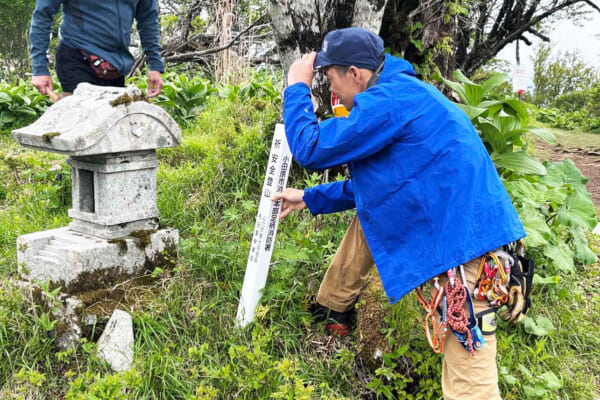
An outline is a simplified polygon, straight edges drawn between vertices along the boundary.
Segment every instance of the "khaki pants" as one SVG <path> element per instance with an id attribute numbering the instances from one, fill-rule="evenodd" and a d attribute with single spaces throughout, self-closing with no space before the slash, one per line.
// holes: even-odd
<path id="1" fill-rule="evenodd" d="M 486 343 L 482 349 L 476 351 L 474 358 L 459 342 L 455 335 L 449 332 L 444 343 L 442 374 L 442 389 L 445 400 L 479 400 L 483 397 L 487 400 L 497 400 L 501 399 L 498 387 L 498 380 L 496 362 L 496 340 L 495 335 L 485 335 L 484 339 Z M 367 277 L 374 263 L 358 219 L 355 215 L 321 284 L 317 297 L 317 301 L 324 306 L 339 312 L 347 311 L 352 308 Z M 465 264 L 464 269 L 469 288 L 473 288 L 479 263 L 479 257 Z M 474 312 L 478 313 L 489 308 L 487 301 L 473 300 Z M 445 274 L 440 280 L 441 284 L 445 283 L 446 279 Z"/>

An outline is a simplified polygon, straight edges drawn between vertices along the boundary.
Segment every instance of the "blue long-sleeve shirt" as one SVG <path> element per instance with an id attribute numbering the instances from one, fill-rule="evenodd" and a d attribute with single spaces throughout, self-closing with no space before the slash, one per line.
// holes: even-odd
<path id="1" fill-rule="evenodd" d="M 63 18 L 60 28 L 60 39 L 65 45 L 97 55 L 111 63 L 120 73 L 125 74 L 132 68 L 134 59 L 129 51 L 131 27 L 135 18 L 142 45 L 151 70 L 164 72 L 164 66 L 160 53 L 157 4 L 155 0 L 37 0 L 30 27 L 31 56 L 33 67 L 33 75 L 49 75 L 47 54 L 53 17 L 63 4 Z"/>
<path id="2" fill-rule="evenodd" d="M 476 131 L 466 115 L 432 86 L 418 80 L 409 62 L 387 55 L 383 71 L 377 84 L 354 97 L 354 106 L 347 118 L 333 118 L 320 123 L 316 119 L 310 97 L 310 89 L 304 82 L 291 85 L 285 90 L 283 115 L 288 143 L 296 161 L 308 169 L 322 169 L 348 163 L 351 179 L 305 189 L 304 201 L 313 214 L 329 213 L 355 208 L 386 293 L 392 303 L 427 280 L 483 254 L 525 236 L 525 231 L 489 156 Z"/>

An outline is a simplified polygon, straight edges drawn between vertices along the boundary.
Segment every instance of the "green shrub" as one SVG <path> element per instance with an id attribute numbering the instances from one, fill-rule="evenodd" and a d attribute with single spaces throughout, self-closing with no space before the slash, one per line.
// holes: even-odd
<path id="1" fill-rule="evenodd" d="M 589 96 L 589 92 L 578 91 L 574 91 L 563 94 L 559 96 L 554 100 L 552 105 L 562 111 L 566 111 L 571 112 L 581 110 L 586 104 L 588 100 Z"/>
<path id="2" fill-rule="evenodd" d="M 454 76 L 460 83 L 439 78 L 459 95 L 464 104 L 459 104 L 469 117 L 478 131 L 512 198 L 527 233 L 525 241 L 530 253 L 536 257 L 538 264 L 550 274 L 575 272 L 574 260 L 584 265 L 596 262 L 596 258 L 590 248 L 584 232 L 590 232 L 597 223 L 595 208 L 589 193 L 584 185 L 588 178 L 583 177 L 572 161 L 542 164 L 526 153 L 527 145 L 522 134 L 530 132 L 552 144 L 555 139 L 551 133 L 528 125 L 529 119 L 527 110 L 519 100 L 509 99 L 486 100 L 486 96 L 496 86 L 506 81 L 508 77 L 502 74 L 493 76 L 481 84 L 474 83 L 457 71 Z M 538 111 L 538 118 L 550 116 Z M 560 113 L 553 117 L 557 121 Z"/>
<path id="3" fill-rule="evenodd" d="M 42 114 L 50 104 L 50 100 L 45 96 L 41 95 L 38 91 L 29 84 L 21 80 L 17 86 L 0 85 L 0 132 L 9 130 L 32 122 Z"/>

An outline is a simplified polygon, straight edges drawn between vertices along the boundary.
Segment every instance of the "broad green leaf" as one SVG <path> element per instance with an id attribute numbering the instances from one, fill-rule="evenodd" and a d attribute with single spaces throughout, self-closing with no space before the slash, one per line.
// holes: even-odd
<path id="1" fill-rule="evenodd" d="M 11 97 L 8 93 L 4 92 L 0 92 L 0 104 L 12 103 L 12 99 Z"/>
<path id="2" fill-rule="evenodd" d="M 456 80 L 465 84 L 467 84 L 477 86 L 477 84 L 472 81 L 462 73 L 462 71 L 458 69 L 457 69 L 453 71 L 452 75 Z"/>
<path id="3" fill-rule="evenodd" d="M 560 281 L 561 277 L 559 276 L 552 276 L 542 277 L 537 274 L 534 274 L 533 284 L 536 285 L 557 285 Z"/>
<path id="4" fill-rule="evenodd" d="M 475 107 L 459 103 L 455 104 L 464 111 L 469 119 L 472 121 L 487 111 L 485 108 L 483 108 Z"/>
<path id="5" fill-rule="evenodd" d="M 483 138 L 490 144 L 494 152 L 498 153 L 498 154 L 502 153 L 506 150 L 507 144 L 503 134 L 498 128 L 491 123 L 484 119 L 480 119 L 478 126 L 482 133 Z"/>
<path id="6" fill-rule="evenodd" d="M 477 107 L 488 108 L 488 109 L 495 106 L 501 106 L 503 102 L 504 101 L 498 100 L 489 100 L 485 101 L 482 101 Z"/>
<path id="7" fill-rule="evenodd" d="M 492 159 L 495 165 L 519 173 L 533 175 L 542 175 L 546 174 L 546 169 L 543 164 L 533 158 L 522 151 L 514 152 L 509 151 L 501 154 L 492 154 Z"/>
<path id="8" fill-rule="evenodd" d="M 432 75 L 432 79 L 443 83 L 455 91 L 464 103 L 468 104 L 464 86 L 458 82 L 454 82 L 444 78 L 444 77 L 437 73 L 436 73 Z"/>
<path id="9" fill-rule="evenodd" d="M 558 162 L 544 163 L 548 172 L 545 176 L 539 178 L 540 181 L 550 186 L 557 187 L 561 187 L 568 184 L 580 188 L 584 188 L 589 179 L 583 176 L 573 161 L 569 159 L 566 159 Z"/>
<path id="10" fill-rule="evenodd" d="M 494 124 L 504 135 L 508 135 L 509 132 L 519 129 L 521 126 L 519 119 L 509 115 L 501 115 L 504 113 L 500 113 L 492 118 Z"/>
<path id="11" fill-rule="evenodd" d="M 0 114 L 0 125 L 5 124 L 11 123 L 15 121 L 16 120 L 16 116 L 12 113 L 8 111 L 1 111 Z"/>
<path id="12" fill-rule="evenodd" d="M 528 399 L 534 399 L 538 397 L 538 395 L 535 388 L 529 385 L 524 385 L 523 388 L 525 395 Z"/>
<path id="13" fill-rule="evenodd" d="M 556 329 L 549 318 L 542 316 L 538 316 L 534 318 L 526 316 L 523 320 L 525 331 L 531 334 L 538 336 L 546 336 L 550 333 Z"/>
<path id="14" fill-rule="evenodd" d="M 546 385 L 546 387 L 552 390 L 557 390 L 559 389 L 563 386 L 561 382 L 558 378 L 553 372 L 549 371 L 541 375 L 540 378 L 541 378 L 545 381 Z"/>
<path id="15" fill-rule="evenodd" d="M 465 84 L 464 86 L 465 90 L 466 102 L 467 105 L 476 106 L 481 103 L 482 100 L 485 93 L 482 87 L 478 85 Z"/>
<path id="16" fill-rule="evenodd" d="M 558 195 L 550 192 L 547 185 L 522 179 L 513 181 L 507 182 L 506 181 L 505 186 L 510 194 L 519 201 L 530 201 L 535 207 L 539 207 L 545 205 L 547 201 L 552 201 L 553 198 L 558 198 Z M 562 190 L 558 192 L 562 194 L 562 201 L 559 203 L 562 204 L 566 198 L 566 194 Z"/>
<path id="17" fill-rule="evenodd" d="M 484 91 L 484 93 L 486 93 L 492 89 L 508 81 L 509 80 L 509 76 L 505 74 L 495 74 L 492 76 L 484 82 L 482 83 L 482 87 Z"/>
<path id="18" fill-rule="evenodd" d="M 31 107 L 25 106 L 21 106 L 14 109 L 12 110 L 15 112 L 21 114 L 29 115 L 33 116 L 37 116 L 37 112 L 33 109 Z"/>
<path id="19" fill-rule="evenodd" d="M 595 253 L 590 249 L 588 241 L 583 230 L 580 226 L 576 228 L 571 228 L 569 231 L 573 237 L 573 244 L 575 247 L 575 258 L 583 264 L 588 265 L 595 263 L 597 261 L 597 257 Z"/>
<path id="20" fill-rule="evenodd" d="M 567 198 L 567 190 L 569 189 L 563 188 L 552 188 L 545 193 L 546 200 L 553 203 L 558 206 L 564 204 Z M 544 185 L 546 188 L 548 187 Z"/>
<path id="21" fill-rule="evenodd" d="M 591 198 L 591 195 L 585 189 L 576 189 L 570 192 L 568 195 L 564 205 L 557 210 L 557 221 L 572 227 L 585 227 L 591 231 L 597 224 L 595 207 Z"/>
<path id="22" fill-rule="evenodd" d="M 523 391 L 528 399 L 538 399 L 546 394 L 547 390 L 543 388 L 541 388 L 536 385 L 536 387 L 533 387 L 529 385 L 523 385 Z"/>
<path id="23" fill-rule="evenodd" d="M 523 125 L 527 125 L 529 121 L 529 115 L 526 108 L 521 101 L 512 99 L 504 100 L 504 105 L 503 110 L 508 114 L 518 117 Z"/>
<path id="24" fill-rule="evenodd" d="M 517 377 L 516 379 L 513 375 L 507 374 L 502 376 L 504 377 L 503 378 L 506 383 L 510 385 L 514 385 L 518 382 Z"/>
<path id="25" fill-rule="evenodd" d="M 543 214 L 537 210 L 531 207 L 518 207 L 516 208 L 527 235 L 525 239 L 525 243 L 527 247 L 534 247 L 545 246 L 550 238 L 552 237 L 552 232 L 546 221 L 546 220 Z"/>
<path id="26" fill-rule="evenodd" d="M 561 271 L 568 273 L 575 272 L 574 261 L 574 254 L 572 250 L 568 247 L 569 246 L 562 241 L 557 245 L 548 242 L 542 253 L 547 257 L 552 260 L 553 264 Z"/>
<path id="27" fill-rule="evenodd" d="M 503 110 L 503 103 L 501 102 L 497 102 L 497 103 L 488 107 L 488 116 L 491 117 L 495 116 L 496 115 Z"/>
<path id="28" fill-rule="evenodd" d="M 541 139 L 550 144 L 554 144 L 556 143 L 556 139 L 555 135 L 551 132 L 541 128 L 530 127 L 526 127 L 525 130 L 536 135 Z"/>

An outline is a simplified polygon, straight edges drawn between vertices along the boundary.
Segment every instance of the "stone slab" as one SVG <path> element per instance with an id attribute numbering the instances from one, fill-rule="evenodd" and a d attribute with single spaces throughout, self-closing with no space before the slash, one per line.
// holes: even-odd
<path id="1" fill-rule="evenodd" d="M 143 169 L 154 169 L 158 167 L 158 163 L 155 151 L 149 152 L 139 152 L 142 154 L 130 153 L 126 157 L 121 154 L 115 155 L 109 154 L 114 157 L 108 158 L 102 156 L 90 157 L 69 157 L 65 162 L 75 169 L 81 169 L 103 173 L 109 173 L 140 170 Z"/>
<path id="2" fill-rule="evenodd" d="M 69 230 L 79 233 L 98 237 L 102 239 L 113 240 L 122 238 L 129 235 L 133 232 L 140 231 L 156 231 L 159 227 L 159 222 L 158 218 L 153 218 L 114 225 L 103 225 L 83 220 L 77 219 L 80 214 L 69 209 L 69 216 L 73 218 L 72 222 L 68 226 Z"/>
<path id="3" fill-rule="evenodd" d="M 31 125 L 14 130 L 12 134 L 15 141 L 27 147 L 47 151 L 78 156 L 146 150 L 177 146 L 181 141 L 181 132 L 175 121 L 160 107 L 144 101 L 130 101 L 142 97 L 142 92 L 134 86 L 126 88 L 96 86 L 83 82 L 75 90 L 72 96 L 66 97 L 54 104 L 36 121 Z M 115 99 L 121 104 L 114 104 Z"/>
<path id="4" fill-rule="evenodd" d="M 136 237 L 128 236 L 118 239 L 108 240 L 72 231 L 65 227 L 56 229 L 19 236 L 17 242 L 19 273 L 23 279 L 34 282 L 50 282 L 51 287 L 61 287 L 64 293 L 76 293 L 109 287 L 132 276 L 139 275 L 148 270 L 152 270 L 165 254 L 172 256 L 177 252 L 179 234 L 176 229 L 162 229 L 157 231 L 133 232 Z"/>
<path id="5" fill-rule="evenodd" d="M 132 318 L 128 313 L 117 309 L 113 313 L 106 327 L 97 343 L 97 356 L 107 361 L 113 370 L 119 372 L 123 372 L 129 370 L 133 362 L 134 350 L 134 339 Z"/>

